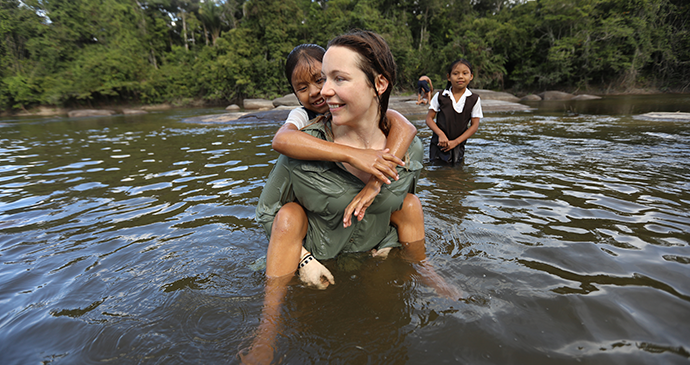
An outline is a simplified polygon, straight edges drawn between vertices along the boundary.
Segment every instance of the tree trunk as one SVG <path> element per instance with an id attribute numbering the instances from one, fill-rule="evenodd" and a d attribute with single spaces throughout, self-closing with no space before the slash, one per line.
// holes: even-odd
<path id="1" fill-rule="evenodd" d="M 187 34 L 186 15 L 184 11 L 182 13 L 183 30 L 183 34 L 185 49 L 187 51 L 189 51 L 188 40 Z"/>

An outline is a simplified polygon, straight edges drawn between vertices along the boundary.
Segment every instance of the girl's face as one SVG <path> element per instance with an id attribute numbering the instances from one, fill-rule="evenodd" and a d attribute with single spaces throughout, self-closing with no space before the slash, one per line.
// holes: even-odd
<path id="1" fill-rule="evenodd" d="M 328 112 L 328 106 L 320 93 L 322 87 L 324 82 L 321 71 L 322 63 L 313 59 L 311 64 L 303 63 L 297 66 L 294 70 L 291 79 L 293 89 L 298 99 L 304 107 L 315 112 L 322 114 Z"/>
<path id="2" fill-rule="evenodd" d="M 451 84 L 454 91 L 460 91 L 465 89 L 473 78 L 473 75 L 470 70 L 468 66 L 460 62 L 458 62 L 453 68 L 451 74 L 447 74 L 447 79 Z"/>
<path id="3" fill-rule="evenodd" d="M 378 102 L 374 88 L 369 83 L 365 74 L 358 65 L 360 55 L 346 47 L 331 46 L 324 56 L 322 70 L 326 80 L 321 91 L 322 95 L 326 100 L 333 117 L 333 125 L 348 125 L 353 126 L 363 122 L 377 121 L 378 109 Z"/>

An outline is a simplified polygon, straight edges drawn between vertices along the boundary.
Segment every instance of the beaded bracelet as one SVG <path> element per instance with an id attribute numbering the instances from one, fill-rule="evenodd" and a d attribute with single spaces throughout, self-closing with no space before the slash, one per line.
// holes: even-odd
<path id="1" fill-rule="evenodd" d="M 299 269 L 303 268 L 305 266 L 314 258 L 311 254 L 307 254 L 300 262 L 298 266 Z"/>

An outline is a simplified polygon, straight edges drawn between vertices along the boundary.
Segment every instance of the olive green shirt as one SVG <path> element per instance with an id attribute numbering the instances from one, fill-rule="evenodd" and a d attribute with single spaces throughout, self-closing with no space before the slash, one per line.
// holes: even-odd
<path id="1" fill-rule="evenodd" d="M 306 161 L 294 159 L 281 155 L 270 174 L 262 192 L 256 210 L 256 219 L 264 227 L 266 234 L 270 237 L 274 217 L 282 206 L 289 202 L 297 202 L 305 209 L 308 219 L 308 230 L 303 246 L 318 259 L 330 259 L 342 252 L 361 252 L 376 248 L 392 247 L 399 246 L 397 231 L 390 223 L 391 212 L 401 209 L 406 193 L 414 193 L 422 166 L 423 150 L 421 142 L 416 136 L 407 152 L 406 166 L 397 168 L 400 180 L 394 181 L 389 185 L 385 183 L 360 222 L 353 216 L 351 227 L 343 228 L 343 215 L 347 206 L 364 187 L 365 183 L 349 172 L 339 163 L 324 161 Z M 333 141 L 326 129 L 330 127 L 330 121 L 318 122 L 304 128 L 303 131 L 323 140 Z"/>

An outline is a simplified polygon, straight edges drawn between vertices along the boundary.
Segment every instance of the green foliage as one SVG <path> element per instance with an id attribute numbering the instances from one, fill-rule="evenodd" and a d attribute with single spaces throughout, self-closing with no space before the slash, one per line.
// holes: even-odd
<path id="1" fill-rule="evenodd" d="M 686 0 L 338 0 L 319 1 L 305 0 L 98 0 L 3 0 L 0 4 L 0 109 L 20 109 L 42 104 L 61 105 L 132 102 L 153 103 L 201 99 L 215 103 L 237 102 L 244 98 L 270 98 L 290 93 L 282 72 L 286 56 L 298 43 L 315 43 L 325 46 L 332 37 L 357 27 L 378 32 L 388 41 L 398 66 L 397 90 L 413 90 L 420 74 L 429 75 L 437 87 L 445 85 L 447 65 L 461 56 L 474 64 L 474 88 L 533 90 L 552 88 L 612 88 L 657 87 L 663 89 L 686 90 L 690 85 L 690 3 Z"/>

